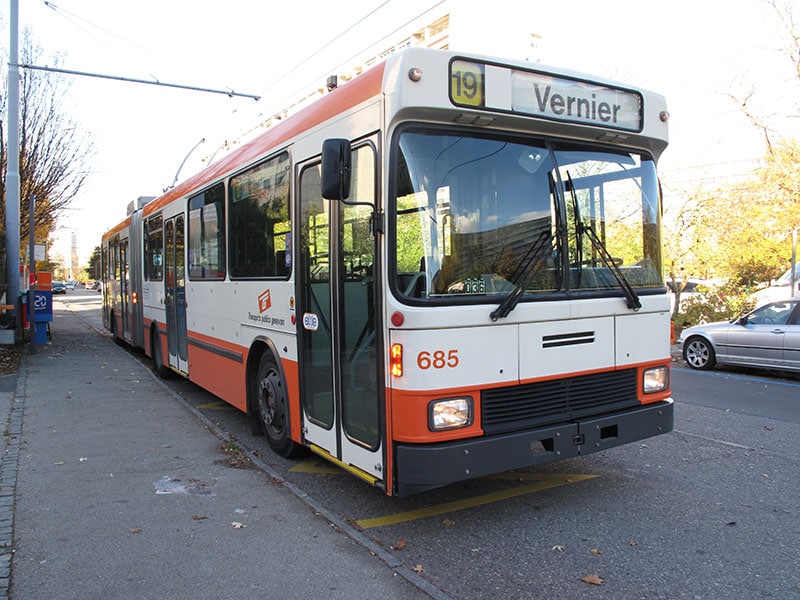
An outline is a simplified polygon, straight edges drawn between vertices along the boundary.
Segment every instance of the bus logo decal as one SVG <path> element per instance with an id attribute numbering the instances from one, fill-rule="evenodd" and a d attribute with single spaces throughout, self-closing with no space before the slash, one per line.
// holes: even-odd
<path id="1" fill-rule="evenodd" d="M 304 313 L 303 318 L 303 325 L 304 329 L 311 331 L 317 331 L 319 326 L 319 319 L 317 315 L 313 313 Z"/>
<path id="2" fill-rule="evenodd" d="M 259 310 L 261 314 L 268 310 L 271 306 L 271 301 L 270 290 L 268 289 L 258 296 L 258 300 Z"/>

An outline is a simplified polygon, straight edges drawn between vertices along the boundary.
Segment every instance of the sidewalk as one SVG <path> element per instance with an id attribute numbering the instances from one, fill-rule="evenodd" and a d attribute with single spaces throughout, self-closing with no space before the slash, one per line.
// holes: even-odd
<path id="1" fill-rule="evenodd" d="M 0 599 L 161 599 L 348 598 L 426 599 L 430 597 L 398 574 L 403 567 L 389 566 L 313 511 L 287 487 L 260 470 L 225 467 L 219 448 L 224 442 L 133 357 L 96 330 L 80 311 L 67 310 L 59 301 L 55 306 L 52 341 L 25 358 L 14 386 L 0 384 L 0 414 L 8 416 L 3 459 L 0 463 Z M 13 510 L 13 553 L 10 517 Z"/>

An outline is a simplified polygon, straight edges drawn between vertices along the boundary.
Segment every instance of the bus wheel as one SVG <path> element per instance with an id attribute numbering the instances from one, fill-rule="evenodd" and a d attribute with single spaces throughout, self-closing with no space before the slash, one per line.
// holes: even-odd
<path id="1" fill-rule="evenodd" d="M 151 347 L 153 363 L 153 372 L 160 378 L 166 378 L 170 376 L 172 372 L 163 362 L 163 356 L 161 344 L 161 337 L 157 330 L 157 326 L 151 329 Z"/>
<path id="2" fill-rule="evenodd" d="M 280 456 L 288 458 L 298 455 L 303 448 L 290 438 L 289 405 L 286 389 L 275 361 L 270 353 L 263 353 L 260 359 L 257 375 L 256 392 L 256 406 L 258 417 L 269 444 L 273 451 Z"/>

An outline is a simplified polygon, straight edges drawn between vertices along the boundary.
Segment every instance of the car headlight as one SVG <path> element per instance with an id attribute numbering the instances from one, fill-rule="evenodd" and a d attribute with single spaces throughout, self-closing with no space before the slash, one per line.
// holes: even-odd
<path id="1" fill-rule="evenodd" d="M 657 367 L 646 369 L 643 374 L 643 393 L 648 394 L 665 391 L 669 386 L 669 367 L 664 366 Z"/>
<path id="2" fill-rule="evenodd" d="M 472 406 L 473 402 L 471 397 L 462 397 L 458 398 L 451 398 L 432 401 L 429 405 L 429 430 L 434 431 L 445 430 L 469 426 L 472 422 Z"/>

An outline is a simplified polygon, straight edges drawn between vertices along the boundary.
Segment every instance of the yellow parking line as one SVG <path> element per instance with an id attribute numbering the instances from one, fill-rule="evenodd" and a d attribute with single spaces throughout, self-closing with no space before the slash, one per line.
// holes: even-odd
<path id="1" fill-rule="evenodd" d="M 296 465 L 290 469 L 291 472 L 313 474 L 324 474 L 343 475 L 348 474 L 343 469 L 324 460 L 317 458 L 310 458 Z"/>
<path id="2" fill-rule="evenodd" d="M 391 525 L 443 514 L 487 504 L 531 493 L 597 477 L 597 475 L 565 474 L 555 475 L 544 475 L 510 473 L 502 475 L 502 479 L 540 479 L 536 483 L 515 487 L 500 491 L 410 511 L 379 517 L 359 520 L 355 523 L 365 529 Z"/>

